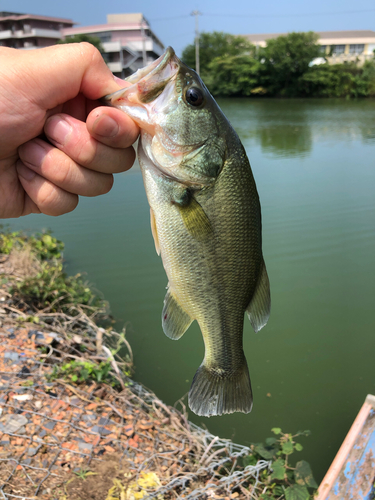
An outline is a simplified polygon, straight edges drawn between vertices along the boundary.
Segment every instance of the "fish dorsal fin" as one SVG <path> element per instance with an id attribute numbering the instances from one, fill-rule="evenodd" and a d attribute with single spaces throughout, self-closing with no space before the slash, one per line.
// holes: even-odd
<path id="1" fill-rule="evenodd" d="M 154 241 L 156 251 L 159 256 L 160 254 L 160 248 L 159 241 L 154 213 L 151 207 L 150 210 L 150 221 L 152 234 Z"/>
<path id="2" fill-rule="evenodd" d="M 212 228 L 209 220 L 203 208 L 187 188 L 182 194 L 174 199 L 173 202 L 178 208 L 183 221 L 186 228 L 193 238 L 197 239 L 199 241 L 205 240 L 212 232 Z"/>
<path id="3" fill-rule="evenodd" d="M 270 285 L 264 261 L 262 258 L 261 269 L 256 288 L 253 296 L 246 310 L 250 321 L 255 332 L 258 332 L 267 323 L 270 313 L 271 302 L 270 291 Z"/>
<path id="4" fill-rule="evenodd" d="M 164 332 L 166 336 L 173 340 L 177 340 L 182 337 L 182 336 L 191 324 L 193 320 L 184 310 L 178 302 L 169 288 L 164 300 L 164 307 L 162 313 L 162 325 Z"/>

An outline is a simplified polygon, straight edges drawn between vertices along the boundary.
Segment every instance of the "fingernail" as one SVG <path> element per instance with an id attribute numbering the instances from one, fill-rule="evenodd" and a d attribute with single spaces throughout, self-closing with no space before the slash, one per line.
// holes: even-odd
<path id="1" fill-rule="evenodd" d="M 60 146 L 64 146 L 68 139 L 72 131 L 72 126 L 64 119 L 60 116 L 56 115 L 47 120 L 44 129 L 45 133 L 51 141 Z"/>
<path id="2" fill-rule="evenodd" d="M 28 164 L 35 167 L 40 167 L 42 164 L 45 157 L 47 153 L 45 149 L 37 142 L 38 140 L 36 139 L 25 144 L 21 146 L 18 151 L 22 161 L 27 165 Z"/>
<path id="3" fill-rule="evenodd" d="M 100 115 L 95 121 L 93 125 L 93 132 L 97 135 L 104 137 L 113 137 L 117 135 L 119 131 L 119 127 L 116 121 L 110 117 L 106 115 Z"/>
<path id="4" fill-rule="evenodd" d="M 28 168 L 20 161 L 18 161 L 16 165 L 16 170 L 17 168 L 18 175 L 27 181 L 30 181 L 35 177 L 36 173 L 32 170 Z"/>

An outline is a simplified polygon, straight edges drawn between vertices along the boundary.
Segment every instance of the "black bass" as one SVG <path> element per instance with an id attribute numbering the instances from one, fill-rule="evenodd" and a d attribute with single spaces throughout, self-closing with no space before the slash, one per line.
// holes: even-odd
<path id="1" fill-rule="evenodd" d="M 205 357 L 194 377 L 189 394 L 189 406 L 197 415 L 210 416 L 240 411 L 248 414 L 252 408 L 252 392 L 247 364 L 243 349 L 243 320 L 246 311 L 255 331 L 260 330 L 267 322 L 270 311 L 269 282 L 262 254 L 261 212 L 258 194 L 248 159 L 238 136 L 197 74 L 178 59 L 171 47 L 160 58 L 128 78 L 130 86 L 104 98 L 106 103 L 121 109 L 134 119 L 141 129 L 138 155 L 151 212 L 151 226 L 157 252 L 161 257 L 169 282 L 162 313 L 162 324 L 165 334 L 172 339 L 179 339 L 195 319 L 199 325 L 205 342 Z"/>

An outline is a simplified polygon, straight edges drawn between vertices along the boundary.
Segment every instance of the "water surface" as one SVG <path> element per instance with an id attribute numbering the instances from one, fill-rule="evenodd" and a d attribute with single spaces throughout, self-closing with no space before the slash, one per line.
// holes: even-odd
<path id="1" fill-rule="evenodd" d="M 237 414 L 208 419 L 189 414 L 193 422 L 205 424 L 211 432 L 244 443 L 264 440 L 275 425 L 289 432 L 310 429 L 313 435 L 302 439 L 304 450 L 299 456 L 311 463 L 317 480 L 322 478 L 368 393 L 375 393 L 374 355 L 375 303 L 375 101 L 313 100 L 227 100 L 219 102 L 240 136 L 249 156 L 261 199 L 263 220 L 263 250 L 271 282 L 272 310 L 269 324 L 256 335 L 245 319 L 244 344 L 254 390 L 254 409 L 250 415 Z M 195 323 L 178 342 L 170 341 L 162 332 L 160 317 L 167 280 L 160 260 L 155 252 L 149 225 L 149 210 L 139 169 L 135 168 L 128 173 L 118 175 L 110 195 L 95 199 L 82 199 L 76 212 L 55 219 L 38 215 L 11 222 L 11 227 L 35 230 L 52 227 L 55 235 L 66 243 L 65 255 L 69 273 L 85 271 L 89 280 L 109 301 L 119 327 L 126 323 L 128 338 L 134 350 L 136 370 L 135 378 L 153 390 L 167 403 L 173 404 L 188 392 L 193 376 L 203 357 L 203 340 Z"/>

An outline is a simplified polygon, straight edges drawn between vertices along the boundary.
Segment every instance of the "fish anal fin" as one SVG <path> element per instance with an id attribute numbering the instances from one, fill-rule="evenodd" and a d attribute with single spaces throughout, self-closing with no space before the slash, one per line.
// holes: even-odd
<path id="1" fill-rule="evenodd" d="M 265 264 L 262 258 L 261 268 L 256 288 L 253 296 L 246 310 L 250 321 L 255 332 L 258 332 L 267 322 L 269 318 L 271 305 L 270 286 L 267 272 Z"/>
<path id="2" fill-rule="evenodd" d="M 248 413 L 251 411 L 253 399 L 249 374 L 247 364 L 244 357 L 242 365 L 233 373 L 229 374 L 220 374 L 217 370 L 207 367 L 203 362 L 195 374 L 189 394 L 188 400 L 190 409 L 197 415 L 207 417 L 238 412 Z"/>
<path id="3" fill-rule="evenodd" d="M 182 337 L 182 336 L 191 324 L 193 320 L 185 311 L 178 302 L 174 296 L 170 289 L 168 289 L 166 296 L 164 300 L 164 305 L 162 313 L 162 325 L 164 332 L 166 336 L 173 340 L 177 340 Z"/>
<path id="4" fill-rule="evenodd" d="M 150 219 L 151 229 L 154 241 L 156 251 L 159 256 L 160 254 L 160 248 L 158 234 L 156 225 L 155 216 L 153 211 L 151 207 L 150 210 Z"/>

